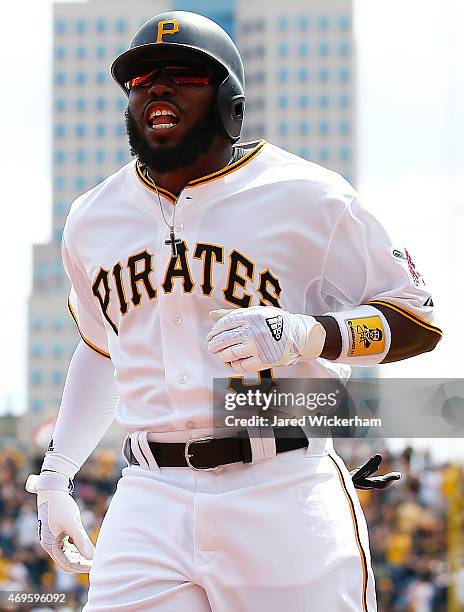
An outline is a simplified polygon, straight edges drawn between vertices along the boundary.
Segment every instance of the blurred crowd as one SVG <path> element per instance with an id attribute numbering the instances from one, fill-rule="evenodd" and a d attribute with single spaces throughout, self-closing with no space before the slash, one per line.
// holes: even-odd
<path id="1" fill-rule="evenodd" d="M 405 478 L 384 491 L 358 491 L 368 524 L 380 612 L 445 612 L 447 608 L 450 569 L 447 551 L 453 537 L 459 538 L 462 515 L 455 523 L 455 531 L 449 529 L 448 508 L 453 491 L 463 483 L 456 467 L 448 465 L 434 465 L 427 455 L 408 448 L 395 457 L 384 449 L 381 471 L 400 470 Z M 80 611 L 85 602 L 88 583 L 87 575 L 66 573 L 55 566 L 38 544 L 37 531 L 36 498 L 24 490 L 25 476 L 30 472 L 38 473 L 42 458 L 31 458 L 16 448 L 4 448 L 0 453 L 0 591 L 10 591 L 67 593 L 66 604 L 56 608 L 64 612 Z M 81 469 L 75 483 L 75 496 L 82 510 L 84 524 L 94 542 L 124 461 L 112 451 L 100 451 Z M 337 448 L 349 467 L 354 467 L 372 454 L 370 448 L 352 442 Z M 4 609 L 19 610 L 32 608 L 6 607 Z"/>

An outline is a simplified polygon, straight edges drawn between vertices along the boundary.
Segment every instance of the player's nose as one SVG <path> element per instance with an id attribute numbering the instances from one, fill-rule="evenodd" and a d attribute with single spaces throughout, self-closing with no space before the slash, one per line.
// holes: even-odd
<path id="1" fill-rule="evenodd" d="M 173 84 L 165 72 L 162 69 L 159 74 L 155 77 L 149 89 L 149 93 L 159 96 L 166 95 L 173 95 L 175 92 L 175 88 Z"/>

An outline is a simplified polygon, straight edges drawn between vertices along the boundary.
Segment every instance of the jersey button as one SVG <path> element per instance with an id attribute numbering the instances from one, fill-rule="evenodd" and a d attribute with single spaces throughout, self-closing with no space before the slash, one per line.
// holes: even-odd
<path id="1" fill-rule="evenodd" d="M 174 325 L 179 326 L 182 324 L 182 317 L 180 314 L 176 313 L 177 314 L 173 314 L 171 318 Z"/>
<path id="2" fill-rule="evenodd" d="M 189 377 L 185 374 L 179 374 L 177 377 L 177 382 L 178 380 L 179 384 L 184 384 L 187 382 L 188 378 Z"/>

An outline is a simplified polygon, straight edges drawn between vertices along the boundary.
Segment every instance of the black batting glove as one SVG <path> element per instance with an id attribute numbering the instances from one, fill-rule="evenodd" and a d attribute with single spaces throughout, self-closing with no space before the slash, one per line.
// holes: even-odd
<path id="1" fill-rule="evenodd" d="M 379 476 L 372 476 L 379 468 L 382 461 L 382 456 L 379 454 L 375 454 L 364 464 L 350 472 L 351 477 L 354 484 L 355 488 L 365 490 L 380 489 L 384 489 L 390 486 L 394 482 L 400 480 L 403 475 L 399 472 L 392 472 Z"/>

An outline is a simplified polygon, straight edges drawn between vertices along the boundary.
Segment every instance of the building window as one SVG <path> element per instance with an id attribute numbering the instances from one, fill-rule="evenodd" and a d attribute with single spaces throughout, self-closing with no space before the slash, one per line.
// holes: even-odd
<path id="1" fill-rule="evenodd" d="M 318 26 L 320 30 L 326 30 L 329 26 L 329 20 L 327 16 L 320 16 L 318 20 Z"/>
<path id="2" fill-rule="evenodd" d="M 329 96 L 325 94 L 322 94 L 319 98 L 319 106 L 322 108 L 327 108 L 329 105 Z"/>
<path id="3" fill-rule="evenodd" d="M 98 149 L 96 152 L 96 159 L 97 163 L 102 163 L 105 161 L 106 157 L 106 151 L 103 149 Z"/>
<path id="4" fill-rule="evenodd" d="M 341 94 L 339 98 L 339 105 L 343 108 L 349 107 L 350 105 L 350 98 L 348 94 Z"/>
<path id="5" fill-rule="evenodd" d="M 340 81 L 345 82 L 349 81 L 350 77 L 350 72 L 348 68 L 341 68 L 339 71 L 339 77 Z"/>
<path id="6" fill-rule="evenodd" d="M 329 149 L 326 147 L 322 147 L 319 151 L 319 159 L 324 162 L 328 161 L 330 157 Z"/>
<path id="7" fill-rule="evenodd" d="M 55 33 L 59 35 L 61 35 L 65 33 L 66 31 L 66 22 L 63 20 L 57 20 L 55 23 Z"/>
<path id="8" fill-rule="evenodd" d="M 102 45 L 98 45 L 96 49 L 96 55 L 97 59 L 104 59 L 106 56 L 106 47 Z"/>
<path id="9" fill-rule="evenodd" d="M 127 25 L 125 20 L 123 19 L 118 19 L 116 22 L 116 31 L 121 34 L 125 32 L 126 30 Z"/>
<path id="10" fill-rule="evenodd" d="M 327 135 L 329 131 L 329 124 L 327 121 L 323 120 L 319 122 L 318 130 L 320 135 Z"/>
<path id="11" fill-rule="evenodd" d="M 59 139 L 64 138 L 66 131 L 65 125 L 61 124 L 57 124 L 54 129 L 55 137 Z"/>
<path id="12" fill-rule="evenodd" d="M 86 29 L 86 21 L 82 19 L 79 19 L 76 23 L 76 31 L 80 34 L 81 34 L 85 33 Z"/>
<path id="13" fill-rule="evenodd" d="M 54 160 L 56 164 L 62 164 L 65 162 L 66 158 L 66 154 L 64 150 L 56 150 L 54 154 Z"/>
<path id="14" fill-rule="evenodd" d="M 44 280 L 46 276 L 46 264 L 43 262 L 36 262 L 34 266 L 34 277 L 38 280 Z"/>
<path id="15" fill-rule="evenodd" d="M 278 123 L 277 128 L 279 135 L 283 136 L 287 134 L 288 132 L 288 126 L 287 122 L 283 121 L 282 121 Z"/>
<path id="16" fill-rule="evenodd" d="M 116 161 L 119 163 L 123 163 L 125 162 L 127 158 L 127 154 L 126 150 L 122 149 L 118 149 L 115 154 Z"/>
<path id="17" fill-rule="evenodd" d="M 63 372 L 60 370 L 53 370 L 51 374 L 51 380 L 54 385 L 59 385 L 63 383 L 64 377 Z"/>
<path id="18" fill-rule="evenodd" d="M 310 151 L 308 147 L 301 147 L 299 150 L 299 155 L 305 159 L 309 159 L 310 155 Z"/>
<path id="19" fill-rule="evenodd" d="M 79 191 L 83 190 L 85 187 L 85 178 L 82 176 L 77 176 L 74 181 L 75 189 Z"/>
<path id="20" fill-rule="evenodd" d="M 348 121 L 344 120 L 339 122 L 339 130 L 341 134 L 345 135 L 349 134 L 350 130 L 350 125 Z"/>
<path id="21" fill-rule="evenodd" d="M 351 158 L 351 151 L 349 147 L 343 146 L 345 147 L 341 147 L 339 152 L 339 156 L 342 161 L 349 161 Z"/>
<path id="22" fill-rule="evenodd" d="M 125 136 L 126 134 L 126 129 L 124 124 L 120 123 L 116 125 L 115 131 L 117 136 L 120 137 Z"/>
<path id="23" fill-rule="evenodd" d="M 54 181 L 56 190 L 63 190 L 65 187 L 66 181 L 65 177 L 61 176 L 57 176 Z"/>
<path id="24" fill-rule="evenodd" d="M 306 121 L 301 121 L 299 125 L 299 131 L 301 135 L 307 135 L 309 132 L 309 123 Z"/>
<path id="25" fill-rule="evenodd" d="M 277 26 L 280 31 L 282 31 L 287 30 L 289 23 L 288 17 L 285 15 L 283 15 L 279 17 L 277 21 Z"/>
<path id="26" fill-rule="evenodd" d="M 288 97 L 284 95 L 280 96 L 279 96 L 277 100 L 277 104 L 278 108 L 283 109 L 287 109 L 288 107 Z"/>
<path id="27" fill-rule="evenodd" d="M 127 51 L 127 47 L 123 45 L 119 45 L 115 47 L 115 55 L 116 57 Z"/>
<path id="28" fill-rule="evenodd" d="M 105 83 L 107 79 L 107 76 L 106 72 L 101 71 L 96 74 L 96 81 L 97 85 L 101 85 Z"/>
<path id="29" fill-rule="evenodd" d="M 320 56 L 325 57 L 329 54 L 329 45 L 327 42 L 323 41 L 319 44 L 318 49 L 318 51 Z"/>
<path id="30" fill-rule="evenodd" d="M 61 217 L 65 215 L 66 213 L 66 206 L 63 202 L 59 202 L 54 204 L 54 214 L 59 217 Z"/>
<path id="31" fill-rule="evenodd" d="M 303 15 L 299 17 L 298 21 L 298 25 L 300 30 L 305 31 L 310 28 L 310 21 L 308 17 L 309 16 Z"/>
<path id="32" fill-rule="evenodd" d="M 96 109 L 97 111 L 101 111 L 105 110 L 106 106 L 106 102 L 105 98 L 101 97 L 98 97 L 96 101 Z"/>
<path id="33" fill-rule="evenodd" d="M 84 72 L 78 72 L 75 77 L 76 84 L 80 86 L 85 84 L 86 80 L 86 73 Z"/>
<path id="34" fill-rule="evenodd" d="M 347 15 L 341 15 L 339 19 L 339 25 L 340 29 L 345 30 L 346 30 L 350 27 L 351 23 L 351 20 L 349 16 Z"/>
<path id="35" fill-rule="evenodd" d="M 327 82 L 329 78 L 329 73 L 328 69 L 324 68 L 321 68 L 319 71 L 319 81 L 322 82 Z"/>
<path id="36" fill-rule="evenodd" d="M 31 322 L 31 327 L 34 331 L 38 331 L 42 329 L 43 327 L 43 320 L 40 315 L 35 315 Z"/>
<path id="37" fill-rule="evenodd" d="M 80 46 L 76 48 L 76 56 L 78 60 L 84 59 L 86 55 L 86 51 L 85 47 L 81 46 Z"/>
<path id="38" fill-rule="evenodd" d="M 44 405 L 43 401 L 39 398 L 33 398 L 31 401 L 31 409 L 33 413 L 39 413 L 43 410 L 44 406 Z"/>
<path id="39" fill-rule="evenodd" d="M 65 58 L 66 54 L 66 48 L 62 46 L 57 46 L 55 49 L 55 57 L 57 60 L 61 60 Z"/>
<path id="40" fill-rule="evenodd" d="M 123 97 L 121 97 L 116 100 L 116 104 L 115 105 L 117 110 L 121 112 L 125 111 L 127 107 L 127 99 Z"/>
<path id="41" fill-rule="evenodd" d="M 95 133 L 98 138 L 101 138 L 105 136 L 106 130 L 106 126 L 103 124 L 97 124 L 95 127 Z"/>
<path id="42" fill-rule="evenodd" d="M 105 19 L 101 18 L 97 20 L 96 27 L 98 33 L 104 33 L 106 30 L 106 23 Z"/>
<path id="43" fill-rule="evenodd" d="M 53 275 L 56 277 L 62 277 L 64 273 L 64 271 L 61 259 L 58 259 L 53 262 Z M 57 242 L 61 242 L 62 233 L 62 229 L 63 228 L 59 227 L 55 229 L 57 230 L 56 234 L 58 236 L 59 234 L 59 240 L 58 238 Z"/>
<path id="44" fill-rule="evenodd" d="M 86 156 L 85 150 L 81 149 L 77 149 L 75 153 L 75 159 L 78 164 L 82 164 L 85 162 Z"/>
<path id="45" fill-rule="evenodd" d="M 52 347 L 52 354 L 55 359 L 58 359 L 62 357 L 63 353 L 63 348 L 61 344 L 55 343 Z"/>
<path id="46" fill-rule="evenodd" d="M 298 48 L 298 54 L 303 57 L 307 56 L 309 54 L 310 46 L 309 48 L 309 44 L 307 41 L 303 41 L 299 43 Z"/>
<path id="47" fill-rule="evenodd" d="M 305 67 L 303 67 L 298 70 L 298 80 L 301 82 L 307 82 L 309 78 L 309 70 Z"/>
<path id="48" fill-rule="evenodd" d="M 42 384 L 43 380 L 43 374 L 41 370 L 32 370 L 31 373 L 31 384 L 34 386 L 39 386 Z"/>
<path id="49" fill-rule="evenodd" d="M 86 132 L 86 128 L 84 124 L 80 123 L 78 123 L 75 127 L 75 133 L 78 138 L 82 138 L 84 137 Z"/>
<path id="50" fill-rule="evenodd" d="M 43 353 L 43 346 L 40 344 L 35 343 L 31 345 L 30 351 L 32 358 L 36 358 L 40 357 Z"/>
<path id="51" fill-rule="evenodd" d="M 86 107 L 86 100 L 83 98 L 78 98 L 76 101 L 75 106 L 76 104 L 76 110 L 80 112 L 85 111 Z"/>
<path id="52" fill-rule="evenodd" d="M 282 68 L 278 70 L 277 75 L 277 80 L 280 82 L 286 82 L 288 79 L 288 72 L 287 68 Z"/>
<path id="53" fill-rule="evenodd" d="M 59 86 L 65 85 L 66 81 L 66 77 L 65 73 L 61 72 L 59 72 L 55 74 L 55 83 L 58 87 Z"/>
<path id="54" fill-rule="evenodd" d="M 97 185 L 103 182 L 105 178 L 105 177 L 101 175 L 97 175 L 94 180 L 94 185 Z"/>
<path id="55" fill-rule="evenodd" d="M 54 108 L 55 107 L 55 112 L 62 112 L 65 110 L 66 106 L 66 101 L 63 99 L 59 98 L 55 100 Z"/>
<path id="56" fill-rule="evenodd" d="M 60 244 L 62 239 L 62 228 L 60 227 L 55 227 L 53 231 L 53 240 L 55 244 Z M 59 277 L 62 274 L 58 274 Z"/>
<path id="57" fill-rule="evenodd" d="M 349 54 L 350 52 L 350 43 L 347 41 L 342 41 L 339 45 L 339 51 L 340 55 L 345 56 Z"/>
<path id="58" fill-rule="evenodd" d="M 304 94 L 300 96 L 298 100 L 298 106 L 303 109 L 308 107 L 310 103 L 310 100 L 308 95 Z"/>
<path id="59" fill-rule="evenodd" d="M 282 41 L 278 43 L 277 48 L 277 52 L 280 57 L 286 57 L 288 54 L 288 44 Z"/>
<path id="60" fill-rule="evenodd" d="M 55 331 L 60 331 L 63 327 L 64 318 L 60 315 L 55 315 L 53 318 L 52 322 L 52 326 Z"/>

